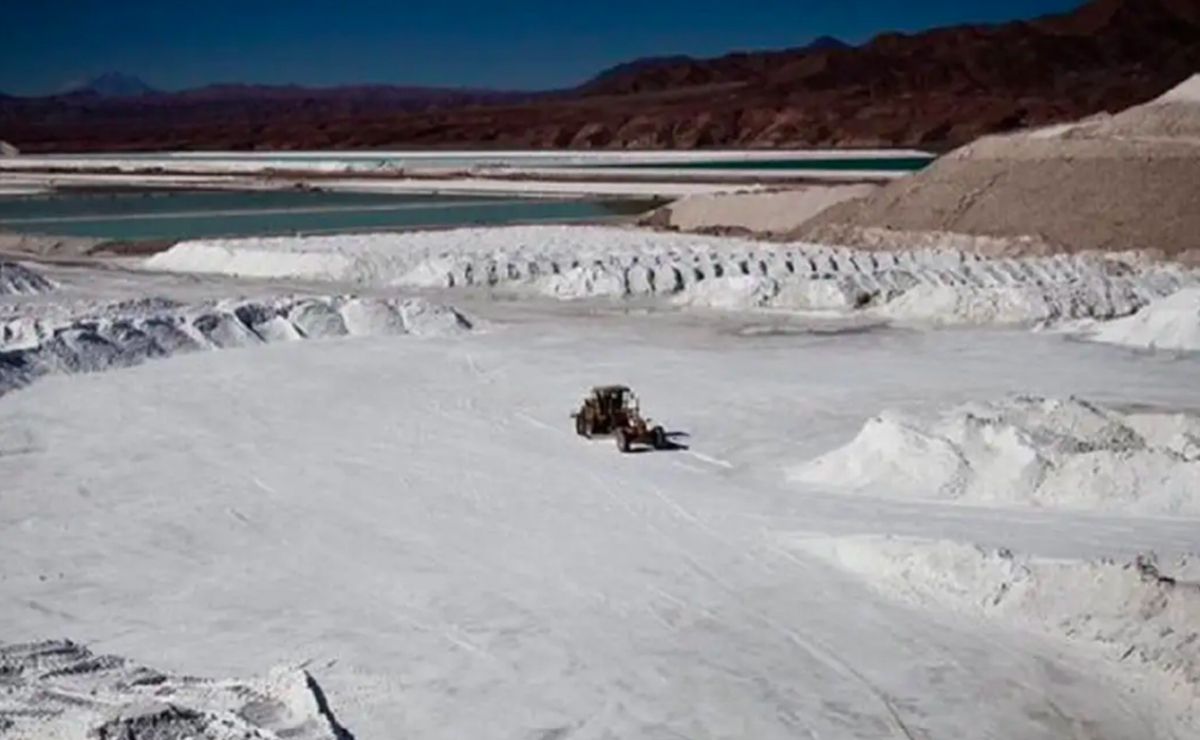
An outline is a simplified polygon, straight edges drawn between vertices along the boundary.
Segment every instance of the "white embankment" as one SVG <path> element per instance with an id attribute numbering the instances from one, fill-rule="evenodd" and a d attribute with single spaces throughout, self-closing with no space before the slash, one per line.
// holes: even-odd
<path id="1" fill-rule="evenodd" d="M 808 244 L 774 244 L 742 239 L 661 233 L 614 227 L 545 225 L 410 233 L 199 241 L 185 242 L 146 260 L 146 269 L 270 278 L 296 278 L 370 285 L 451 288 L 477 286 L 570 299 L 669 296 L 682 305 L 740 309 L 765 308 L 801 310 L 869 311 L 891 319 L 941 323 L 1026 324 L 1076 319 L 1107 319 L 1129 315 L 1153 300 L 1200 281 L 1196 273 L 1169 265 L 1135 267 L 1114 257 L 1063 255 L 1035 258 L 990 259 L 957 250 L 859 251 Z"/>
<path id="2" fill-rule="evenodd" d="M 399 334 L 433 335 L 472 329 L 472 323 L 456 310 L 419 299 L 382 299 L 335 296 L 239 300 L 235 299 L 188 305 L 157 297 L 47 315 L 44 311 L 9 319 L 0 324 L 0 395 L 51 372 L 88 372 L 138 364 L 148 359 L 203 349 L 221 349 L 295 340 Z"/>
<path id="3" fill-rule="evenodd" d="M 16 263 L 0 261 L 0 295 L 29 295 L 49 292 L 55 288 L 54 283 L 33 270 Z"/>
<path id="4" fill-rule="evenodd" d="M 0 701 L 0 737 L 62 739 L 83 737 L 170 740 L 201 738 L 208 740 L 284 740 L 343 740 L 350 736 L 333 715 L 318 684 L 305 670 L 279 667 L 258 678 L 243 680 L 213 680 L 166 674 L 113 655 L 96 655 L 83 646 L 65 639 L 0 645 L 0 673 L 6 686 Z"/>

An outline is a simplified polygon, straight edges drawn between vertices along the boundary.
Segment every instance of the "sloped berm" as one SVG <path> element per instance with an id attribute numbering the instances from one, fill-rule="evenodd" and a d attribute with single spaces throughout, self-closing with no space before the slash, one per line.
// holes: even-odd
<path id="1" fill-rule="evenodd" d="M 93 372 L 138 364 L 149 359 L 198 350 L 233 348 L 299 340 L 389 335 L 433 336 L 471 331 L 476 325 L 455 309 L 419 299 L 394 299 L 335 296 L 220 301 L 200 304 L 183 304 L 158 297 L 96 307 L 73 314 L 38 314 L 12 318 L 0 324 L 0 396 L 49 373 Z"/>
<path id="2" fill-rule="evenodd" d="M 805 243 L 776 244 L 743 239 L 659 233 L 595 226 L 540 225 L 393 234 L 362 234 L 291 238 L 277 237 L 183 242 L 144 261 L 145 270 L 227 275 L 245 278 L 301 279 L 372 286 L 441 289 L 480 288 L 566 300 L 662 296 L 684 306 L 739 310 L 760 308 L 875 313 L 897 321 L 973 324 L 1037 324 L 1082 319 L 1105 320 L 1130 315 L 1151 301 L 1200 282 L 1200 272 L 1168 264 L 1145 264 L 1116 255 L 1065 255 L 992 259 L 955 249 L 891 251 L 845 249 Z"/>
<path id="3" fill-rule="evenodd" d="M 51 281 L 37 272 L 15 262 L 0 261 L 0 295 L 28 295 L 44 293 L 54 290 L 57 286 Z"/>
<path id="4" fill-rule="evenodd" d="M 172 675 L 111 655 L 98 655 L 72 640 L 58 639 L 24 643 L 0 644 L 0 738 L 95 738 L 99 740 L 247 740 L 353 740 L 353 736 L 335 718 L 322 691 L 311 675 L 299 668 L 277 667 L 266 675 L 246 680 L 218 680 Z"/>

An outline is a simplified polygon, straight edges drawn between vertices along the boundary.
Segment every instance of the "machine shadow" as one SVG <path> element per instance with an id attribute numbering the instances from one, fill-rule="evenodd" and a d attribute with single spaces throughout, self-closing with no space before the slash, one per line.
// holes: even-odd
<path id="1" fill-rule="evenodd" d="M 664 444 L 660 447 L 656 448 L 651 446 L 641 445 L 631 448 L 627 454 L 636 454 L 662 452 L 685 451 L 689 449 L 689 445 L 685 442 L 679 441 L 689 439 L 690 435 L 686 432 L 680 431 L 669 431 L 664 433 Z"/>

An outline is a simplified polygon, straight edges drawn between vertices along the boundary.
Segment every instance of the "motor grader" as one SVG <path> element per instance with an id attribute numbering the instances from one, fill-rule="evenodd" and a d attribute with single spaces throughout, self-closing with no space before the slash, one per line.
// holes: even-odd
<path id="1" fill-rule="evenodd" d="M 627 386 L 619 385 L 594 386 L 589 396 L 584 399 L 578 411 L 572 413 L 577 434 L 590 439 L 594 436 L 612 434 L 620 452 L 631 452 L 633 445 L 649 445 L 655 449 L 665 449 L 668 444 L 663 426 L 653 425 L 651 420 L 641 416 L 639 399 Z"/>

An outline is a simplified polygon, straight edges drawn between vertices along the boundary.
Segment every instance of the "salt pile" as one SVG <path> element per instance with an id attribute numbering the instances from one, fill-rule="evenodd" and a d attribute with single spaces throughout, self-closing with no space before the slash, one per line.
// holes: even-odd
<path id="1" fill-rule="evenodd" d="M 55 288 L 53 283 L 33 270 L 16 263 L 0 261 L 0 295 L 25 295 L 49 292 Z"/>
<path id="2" fill-rule="evenodd" d="M 788 471 L 789 478 L 796 482 L 890 498 L 929 499 L 991 505 L 1016 505 L 1080 510 L 1119 511 L 1148 515 L 1200 515 L 1200 419 L 1183 414 L 1123 413 L 1079 400 L 1019 397 L 990 403 L 972 403 L 929 414 L 887 411 L 868 421 L 854 439 L 846 445 Z"/>
<path id="3" fill-rule="evenodd" d="M 186 241 L 146 259 L 143 264 L 146 269 L 185 273 L 219 274 L 250 278 L 293 278 L 357 283 L 386 282 L 372 279 L 377 276 L 393 276 L 406 268 L 412 260 L 400 250 L 390 253 L 381 247 L 382 239 L 350 235 L 335 237 L 225 239 Z"/>
<path id="4" fill-rule="evenodd" d="M 1153 299 L 1200 281 L 1198 273 L 1171 266 L 1137 267 L 1119 261 L 1066 256 L 1017 259 L 985 259 L 957 250 L 927 250 L 896 253 L 829 248 L 813 244 L 778 244 L 739 239 L 656 233 L 607 227 L 531 226 L 397 234 L 185 242 L 145 261 L 147 269 L 444 289 L 479 288 L 563 299 L 668 296 L 681 305 L 719 307 L 727 309 L 768 308 L 791 310 L 872 310 L 888 318 L 919 321 L 1035 323 L 1069 319 L 1102 319 L 1127 315 Z"/>
<path id="5" fill-rule="evenodd" d="M 1156 99 L 1110 116 L 1099 116 L 1071 125 L 985 137 L 938 159 L 929 168 L 891 183 L 862 199 L 834 205 L 803 224 L 792 236 L 811 241 L 890 249 L 926 244 L 932 235 L 957 234 L 992 239 L 975 245 L 982 253 L 1005 254 L 1090 250 L 1114 251 L 1137 250 L 1169 259 L 1200 263 L 1200 121 L 1199 74 Z"/>
<path id="6" fill-rule="evenodd" d="M 293 340 L 404 334 L 419 336 L 433 336 L 470 330 L 474 325 L 456 310 L 420 299 L 381 299 L 335 296 L 331 297 L 293 297 L 264 300 L 226 300 L 190 306 L 156 298 L 96 307 L 74 315 L 40 316 L 36 314 L 0 322 L 0 396 L 51 372 L 91 372 L 139 364 L 148 359 L 197 350 L 243 347 Z"/>
<path id="7" fill-rule="evenodd" d="M 1105 323 L 1086 335 L 1092 341 L 1140 348 L 1185 351 L 1200 351 L 1200 288 L 1186 288 L 1174 294 L 1152 302 L 1130 316 Z"/>
<path id="8" fill-rule="evenodd" d="M 844 312 L 886 303 L 918 282 L 911 274 L 903 271 L 876 275 L 873 285 L 850 277 L 777 279 L 759 276 L 739 276 L 716 278 L 693 284 L 676 296 L 673 301 L 676 305 L 731 310 L 759 308 L 813 312 L 829 311 Z"/>
<path id="9" fill-rule="evenodd" d="M 1182 724 L 1196 725 L 1200 679 L 1200 558 L 1188 555 L 1161 562 L 1152 553 L 1121 563 L 1110 560 L 1048 560 L 954 542 L 865 536 L 841 538 L 807 537 L 788 539 L 788 544 L 862 577 L 872 588 L 892 598 L 923 607 L 943 609 L 1039 632 L 1078 644 L 1126 666 L 1133 661 L 1153 671 L 1164 695 L 1175 702 L 1167 714 Z"/>
<path id="10" fill-rule="evenodd" d="M 284 740 L 345 740 L 349 735 L 326 706 L 323 693 L 312 677 L 303 670 L 280 667 L 261 678 L 246 680 L 213 680 L 169 675 L 112 655 L 95 655 L 81 645 L 65 640 L 18 644 L 0 644 L 0 672 L 5 690 L 0 695 L 0 736 L 19 738 L 102 738 L 180 740 L 199 737 L 208 740 Z"/>

